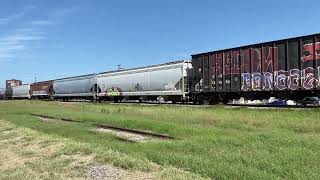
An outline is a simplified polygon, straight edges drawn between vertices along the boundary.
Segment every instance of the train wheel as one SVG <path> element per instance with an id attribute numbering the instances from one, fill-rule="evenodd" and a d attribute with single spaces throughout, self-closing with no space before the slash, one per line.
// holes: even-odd
<path id="1" fill-rule="evenodd" d="M 209 98 L 209 104 L 212 105 L 218 104 L 218 101 L 216 97 L 212 96 Z"/>
<path id="2" fill-rule="evenodd" d="M 192 104 L 197 104 L 199 102 L 195 99 L 194 98 L 192 102 L 194 103 Z"/>
<path id="3" fill-rule="evenodd" d="M 206 99 L 205 98 L 202 102 L 203 105 L 209 105 L 209 101 Z"/>
<path id="4" fill-rule="evenodd" d="M 228 104 L 229 103 L 229 99 L 228 98 L 224 98 L 222 101 L 223 104 Z"/>
<path id="5" fill-rule="evenodd" d="M 197 99 L 200 105 L 208 105 L 209 103 L 209 102 L 205 96 L 201 95 L 197 97 Z"/>

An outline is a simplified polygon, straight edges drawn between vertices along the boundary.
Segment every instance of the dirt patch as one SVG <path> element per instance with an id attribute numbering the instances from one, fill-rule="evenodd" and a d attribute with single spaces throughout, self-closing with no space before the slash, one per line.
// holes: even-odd
<path id="1" fill-rule="evenodd" d="M 122 128 L 109 125 L 101 124 L 95 124 L 94 122 L 86 121 L 85 123 L 87 123 L 97 126 L 96 131 L 101 132 L 106 132 L 111 133 L 115 135 L 119 138 L 123 140 L 127 140 L 133 142 L 141 142 L 152 139 L 171 140 L 175 139 L 174 137 L 162 134 L 159 134 L 147 131 L 136 130 L 134 129 Z M 80 121 L 63 118 L 57 118 L 43 115 L 31 114 L 30 115 L 37 117 L 41 120 L 45 122 L 53 121 L 57 121 L 57 120 L 70 122 L 77 123 L 83 123 L 85 122 Z"/>
<path id="2" fill-rule="evenodd" d="M 93 131 L 107 133 L 113 134 L 114 135 L 120 139 L 126 140 L 132 142 L 145 142 L 151 140 L 152 140 L 152 138 L 136 134 L 125 132 L 118 131 L 109 129 L 101 128 L 95 128 L 97 129 L 93 129 Z"/>
<path id="3" fill-rule="evenodd" d="M 48 120 L 57 121 L 57 120 L 70 122 L 79 123 L 83 123 L 83 122 L 75 120 L 65 118 L 61 118 L 53 117 L 42 115 L 33 114 L 31 113 L 30 115 L 37 117 L 42 120 Z"/>
<path id="4" fill-rule="evenodd" d="M 154 132 L 144 131 L 138 130 L 125 128 L 121 128 L 113 126 L 101 124 L 94 124 L 98 127 L 96 128 L 101 128 L 116 131 L 123 132 L 133 134 L 140 135 L 146 137 L 148 137 L 156 139 L 174 139 L 176 138 L 167 135 L 152 133 Z"/>
<path id="5" fill-rule="evenodd" d="M 45 122 L 52 122 L 53 119 L 51 119 L 43 117 L 39 117 L 39 120 Z"/>
<path id="6" fill-rule="evenodd" d="M 110 166 L 104 165 L 106 166 L 96 166 L 92 167 L 88 170 L 87 175 L 88 179 L 97 180 L 107 179 L 110 180 L 118 179 L 125 174 L 125 171 L 121 169 L 113 167 L 114 166 Z"/>

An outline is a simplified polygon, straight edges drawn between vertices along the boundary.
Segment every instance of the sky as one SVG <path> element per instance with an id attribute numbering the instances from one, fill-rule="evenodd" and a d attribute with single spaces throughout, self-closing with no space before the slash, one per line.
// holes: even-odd
<path id="1" fill-rule="evenodd" d="M 2 0 L 0 8 L 0 88 L 5 86 L 5 80 L 15 78 L 27 83 L 71 76 L 115 70 L 118 64 L 123 68 L 128 68 L 156 64 L 185 59 L 191 59 L 191 55 L 209 51 L 235 47 L 256 43 L 318 33 L 320 32 L 320 26 L 318 14 L 320 10 L 320 0 L 303 1 L 299 0 L 270 0 L 266 1 L 248 0 L 225 0 L 221 1 L 207 0 L 102 0 L 63 0 L 59 1 L 47 0 Z"/>

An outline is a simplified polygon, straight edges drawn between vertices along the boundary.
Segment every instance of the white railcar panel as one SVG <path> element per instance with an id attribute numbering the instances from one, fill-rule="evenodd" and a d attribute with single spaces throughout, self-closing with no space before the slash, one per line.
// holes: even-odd
<path id="1" fill-rule="evenodd" d="M 5 89 L 1 89 L 0 92 L 0 98 L 4 98 L 6 94 L 6 90 Z"/>
<path id="2" fill-rule="evenodd" d="M 76 96 L 93 96 L 93 94 L 91 91 L 92 86 L 94 85 L 94 76 L 87 76 L 89 77 L 73 78 L 69 78 L 61 80 L 57 80 L 53 82 L 54 95 L 52 96 L 57 97 Z"/>
<path id="3" fill-rule="evenodd" d="M 47 96 L 48 94 L 46 90 L 43 90 L 39 91 L 32 91 L 32 96 Z"/>
<path id="4" fill-rule="evenodd" d="M 100 96 L 114 96 L 118 95 L 125 96 L 151 96 L 174 95 L 183 95 L 184 93 L 182 83 L 183 78 L 186 74 L 185 68 L 189 68 L 185 64 L 181 62 L 182 63 L 155 67 L 149 68 L 144 68 L 132 70 L 124 71 L 118 73 L 116 72 L 101 74 L 97 75 L 96 79 L 97 83 L 101 90 Z M 119 93 L 115 93 L 109 94 L 110 91 L 119 91 Z"/>
<path id="5" fill-rule="evenodd" d="M 28 84 L 26 85 L 16 86 L 12 87 L 12 97 L 15 98 L 30 98 L 30 84 Z"/>
<path id="6" fill-rule="evenodd" d="M 181 90 L 181 88 L 180 86 L 176 87 L 176 84 L 181 80 L 183 76 L 182 67 L 178 67 L 180 68 L 169 69 L 156 71 L 150 73 L 151 84 L 152 90 L 167 91 L 174 91 Z"/>

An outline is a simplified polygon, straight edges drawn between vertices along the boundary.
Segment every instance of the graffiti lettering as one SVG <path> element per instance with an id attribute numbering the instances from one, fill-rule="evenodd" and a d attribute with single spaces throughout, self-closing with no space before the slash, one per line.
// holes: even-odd
<path id="1" fill-rule="evenodd" d="M 100 93 L 100 95 L 109 96 L 121 96 L 121 89 L 119 88 L 114 87 L 110 88 L 107 88 L 105 92 L 106 93 Z"/>
<path id="2" fill-rule="evenodd" d="M 316 55 L 316 59 L 319 60 L 320 60 L 320 42 L 317 42 L 315 45 L 316 53 L 315 51 Z"/>
<path id="3" fill-rule="evenodd" d="M 262 89 L 266 91 L 274 90 L 273 89 L 273 74 L 268 72 L 264 73 L 263 74 L 262 79 L 261 84 L 262 82 Z"/>
<path id="4" fill-rule="evenodd" d="M 250 77 L 251 77 L 250 73 L 242 73 L 242 85 L 241 89 L 244 91 L 249 91 L 251 87 Z"/>
<path id="5" fill-rule="evenodd" d="M 303 52 L 302 61 L 304 62 L 311 61 L 315 60 L 313 59 L 314 51 L 314 44 L 312 43 L 308 44 L 303 45 Z"/>
<path id="6" fill-rule="evenodd" d="M 262 72 L 272 72 L 273 70 L 273 54 L 274 48 L 272 47 L 264 47 L 262 52 Z"/>
<path id="7" fill-rule="evenodd" d="M 283 90 L 286 89 L 286 71 L 282 70 L 278 71 L 276 73 L 275 83 L 275 87 L 279 90 Z"/>
<path id="8" fill-rule="evenodd" d="M 143 89 L 141 85 L 138 83 L 137 83 L 134 88 L 136 92 L 137 91 L 141 91 Z"/>
<path id="9" fill-rule="evenodd" d="M 317 77 L 316 79 L 315 69 L 311 67 L 308 67 L 301 71 L 298 69 L 293 69 L 288 72 L 283 70 L 275 71 L 273 74 L 269 72 L 262 73 L 242 73 L 242 84 L 241 91 L 248 91 L 252 90 L 254 91 L 262 89 L 262 90 L 266 91 L 275 89 L 280 90 L 284 90 L 288 88 L 290 90 L 298 90 L 302 86 L 303 89 L 308 90 L 312 89 L 316 87 L 320 87 L 320 67 L 317 68 Z M 301 86 L 299 85 L 301 81 Z"/>
<path id="10" fill-rule="evenodd" d="M 288 84 L 288 88 L 291 90 L 295 90 L 299 89 L 299 84 L 300 74 L 300 70 L 298 69 L 293 69 L 289 71 Z"/>
<path id="11" fill-rule="evenodd" d="M 302 82 L 303 88 L 308 90 L 314 88 L 314 87 L 316 80 L 314 77 L 314 68 L 310 67 L 308 67 L 304 69 L 302 73 Z"/>
<path id="12" fill-rule="evenodd" d="M 261 73 L 252 73 L 252 90 L 257 91 L 257 90 L 261 90 L 261 80 L 262 78 Z"/>
<path id="13" fill-rule="evenodd" d="M 302 60 L 303 62 L 312 61 L 314 60 L 314 55 L 316 56 L 316 60 L 319 60 L 320 58 L 320 42 L 316 42 L 315 44 L 313 43 L 311 43 L 303 45 L 303 55 Z M 315 52 L 314 50 L 315 48 Z"/>
<path id="14" fill-rule="evenodd" d="M 299 49 L 298 43 L 290 44 L 288 46 L 288 51 L 286 55 L 286 45 L 282 44 L 275 46 L 270 45 L 259 48 L 255 47 L 238 50 L 234 50 L 227 52 L 210 55 L 210 58 L 212 62 L 211 68 L 212 76 L 212 86 L 221 89 L 228 87 L 235 88 L 239 88 L 239 80 L 241 77 L 241 91 L 254 91 L 261 90 L 265 91 L 280 90 L 309 90 L 315 88 L 320 88 L 320 36 L 315 39 L 306 39 L 301 46 L 301 51 L 300 62 L 297 62 L 300 53 L 292 53 Z M 227 85 L 231 82 L 231 86 Z M 288 71 L 283 69 L 288 68 Z"/>

